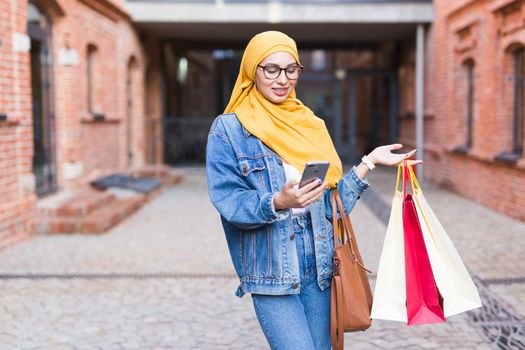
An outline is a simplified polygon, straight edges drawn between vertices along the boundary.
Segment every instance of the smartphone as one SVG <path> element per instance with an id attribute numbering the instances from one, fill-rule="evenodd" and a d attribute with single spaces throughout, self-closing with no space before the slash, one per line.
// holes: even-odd
<path id="1" fill-rule="evenodd" d="M 315 180 L 319 179 L 322 181 L 324 181 L 326 175 L 329 167 L 329 161 L 311 161 L 306 163 L 301 180 L 299 184 L 299 188 L 300 188 Z"/>

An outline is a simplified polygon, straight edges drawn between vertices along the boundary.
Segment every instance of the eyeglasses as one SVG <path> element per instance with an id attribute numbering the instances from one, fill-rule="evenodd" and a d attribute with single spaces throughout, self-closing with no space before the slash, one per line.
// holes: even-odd
<path id="1" fill-rule="evenodd" d="M 301 72 L 304 67 L 296 64 L 292 64 L 284 68 L 274 64 L 269 64 L 264 66 L 257 65 L 263 69 L 264 76 L 268 79 L 275 80 L 280 76 L 282 71 L 284 71 L 286 76 L 289 80 L 294 80 L 298 79 Z"/>

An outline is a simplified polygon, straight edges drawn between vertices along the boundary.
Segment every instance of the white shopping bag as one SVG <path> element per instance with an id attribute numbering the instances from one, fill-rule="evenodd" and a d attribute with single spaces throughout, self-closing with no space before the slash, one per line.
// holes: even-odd
<path id="1" fill-rule="evenodd" d="M 424 239 L 437 287 L 443 298 L 443 307 L 445 318 L 453 315 L 477 308 L 482 306 L 478 291 L 471 278 L 454 245 L 427 202 L 415 175 L 411 166 L 409 166 L 414 193 L 413 197 L 416 204 L 416 208 Z"/>
<path id="2" fill-rule="evenodd" d="M 396 191 L 392 203 L 392 208 L 379 263 L 374 292 L 374 296 L 371 313 L 371 318 L 407 322 L 406 297 L 405 267 L 404 252 L 404 241 L 402 215 L 402 211 L 403 193 L 398 191 L 400 169 L 399 167 L 396 187 Z"/>

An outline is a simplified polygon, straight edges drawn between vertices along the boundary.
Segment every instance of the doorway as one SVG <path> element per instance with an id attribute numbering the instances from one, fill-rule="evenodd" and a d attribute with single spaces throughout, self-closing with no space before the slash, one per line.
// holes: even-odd
<path id="1" fill-rule="evenodd" d="M 50 49 L 51 31 L 49 18 L 35 5 L 29 2 L 28 7 L 28 17 L 27 30 L 31 40 L 30 58 L 31 72 L 32 102 L 33 140 L 33 147 L 34 151 L 32 163 L 32 167 L 36 183 L 36 194 L 40 196 L 57 191 L 56 176 L 54 130 L 55 126 L 51 100 L 52 96 L 52 83 L 51 79 L 52 65 L 52 55 Z"/>
<path id="2" fill-rule="evenodd" d="M 356 164 L 361 156 L 369 153 L 377 146 L 396 142 L 398 137 L 398 83 L 397 72 L 390 70 L 349 70 L 346 74 L 346 78 L 342 80 L 336 94 L 339 98 L 337 109 L 340 113 L 336 113 L 333 128 L 334 143 L 344 163 Z"/>
<path id="3" fill-rule="evenodd" d="M 378 47 L 370 46 L 357 47 L 359 48 L 329 50 L 321 49 L 304 50 L 300 52 L 301 61 L 305 68 L 296 89 L 298 96 L 305 105 L 311 108 L 316 115 L 324 120 L 343 164 L 349 165 L 358 163 L 361 157 L 380 145 L 396 142 L 398 137 L 398 78 L 396 64 L 392 59 L 381 52 Z M 382 67 L 378 67 L 378 62 L 384 62 Z"/>
<path id="4" fill-rule="evenodd" d="M 331 49 L 313 47 L 300 51 L 301 63 L 305 68 L 296 89 L 298 98 L 319 117 L 324 120 L 343 163 L 348 165 L 357 163 L 360 157 L 379 145 L 396 142 L 398 134 L 398 85 L 397 66 L 394 60 L 380 50 L 376 44 L 356 44 L 356 46 Z M 210 125 L 214 118 L 224 110 L 237 77 L 243 51 L 236 46 L 211 48 L 207 45 L 203 47 L 184 46 L 167 43 L 164 48 L 165 87 L 165 114 L 163 119 L 164 141 L 164 162 L 175 165 L 192 163 L 199 164 L 204 162 L 206 141 Z"/>
<path id="5" fill-rule="evenodd" d="M 165 92 L 164 116 L 162 123 L 164 147 L 164 162 L 171 165 L 199 165 L 205 162 L 205 152 L 208 133 L 211 125 L 216 116 L 222 113 L 228 102 L 238 74 L 242 53 L 233 46 L 210 43 L 200 44 L 166 43 L 163 50 L 165 75 L 164 94 Z"/>

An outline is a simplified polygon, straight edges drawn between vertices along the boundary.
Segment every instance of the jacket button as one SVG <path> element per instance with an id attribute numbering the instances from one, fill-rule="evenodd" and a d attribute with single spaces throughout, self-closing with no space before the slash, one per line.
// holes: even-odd
<path id="1" fill-rule="evenodd" d="M 290 240 L 294 240 L 295 238 L 295 234 L 291 234 L 290 236 Z"/>
<path id="2" fill-rule="evenodd" d="M 281 165 L 283 164 L 282 158 L 281 160 L 279 157 L 278 162 L 278 164 Z"/>
<path id="3" fill-rule="evenodd" d="M 299 282 L 298 284 L 297 282 L 293 284 L 292 287 L 295 289 L 299 288 Z"/>

